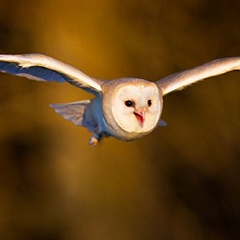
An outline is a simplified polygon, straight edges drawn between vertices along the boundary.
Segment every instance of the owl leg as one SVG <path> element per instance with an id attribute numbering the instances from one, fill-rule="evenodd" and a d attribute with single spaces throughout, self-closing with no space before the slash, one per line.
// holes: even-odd
<path id="1" fill-rule="evenodd" d="M 94 133 L 91 137 L 89 141 L 89 145 L 92 146 L 96 146 L 100 140 L 101 140 L 102 136 L 101 134 Z"/>

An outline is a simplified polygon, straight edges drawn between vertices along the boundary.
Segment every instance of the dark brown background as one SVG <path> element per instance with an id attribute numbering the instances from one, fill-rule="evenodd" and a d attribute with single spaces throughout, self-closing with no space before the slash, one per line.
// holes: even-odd
<path id="1" fill-rule="evenodd" d="M 165 97 L 163 119 L 168 123 L 167 127 L 156 129 L 152 134 L 138 141 L 126 143 L 111 139 L 105 139 L 97 148 L 90 148 L 87 143 L 90 135 L 85 129 L 78 128 L 56 115 L 47 105 L 51 103 L 75 101 L 92 97 L 86 93 L 67 84 L 41 83 L 1 74 L 0 80 L 0 239 L 13 240 L 160 240 L 219 240 L 240 239 L 240 135 L 240 71 L 204 81 L 179 92 L 172 93 Z M 38 1 L 26 0 L 20 1 L 0 0 L 0 53 L 16 53 L 39 52 L 49 55 L 75 66 L 90 75 L 103 79 L 110 79 L 127 76 L 140 77 L 154 81 L 169 74 L 193 67 L 216 58 L 240 55 L 240 0 L 168 0 L 130 0 L 54 1 L 44 0 Z"/>

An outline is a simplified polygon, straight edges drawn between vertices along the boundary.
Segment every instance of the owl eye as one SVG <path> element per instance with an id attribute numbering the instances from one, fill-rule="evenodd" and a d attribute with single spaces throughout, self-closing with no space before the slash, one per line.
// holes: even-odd
<path id="1" fill-rule="evenodd" d="M 125 101 L 125 105 L 128 107 L 130 107 L 134 106 L 134 102 L 130 100 L 126 100 L 128 101 Z"/>
<path id="2" fill-rule="evenodd" d="M 148 102 L 147 101 L 149 108 L 152 104 L 152 100 L 149 99 Z"/>

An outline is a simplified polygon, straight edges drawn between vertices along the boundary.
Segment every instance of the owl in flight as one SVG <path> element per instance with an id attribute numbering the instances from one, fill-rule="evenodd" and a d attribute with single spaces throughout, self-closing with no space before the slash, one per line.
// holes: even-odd
<path id="1" fill-rule="evenodd" d="M 61 115 L 67 120 L 72 121 L 75 125 L 84 127 L 93 133 L 89 141 L 90 145 L 94 146 L 104 137 L 112 136 L 120 140 L 127 141 L 138 139 L 150 133 L 158 126 L 166 124 L 160 118 L 163 106 L 163 96 L 175 90 L 181 89 L 191 84 L 206 78 L 222 74 L 235 70 L 240 70 L 240 57 L 235 57 L 218 59 L 204 64 L 195 68 L 170 75 L 155 82 L 152 82 L 137 78 L 122 78 L 109 81 L 101 80 L 90 77 L 79 70 L 62 62 L 41 54 L 32 54 L 14 55 L 6 54 L 0 56 L 0 71 L 6 73 L 23 77 L 39 81 L 48 81 L 67 82 L 88 92 L 96 96 L 93 99 L 63 104 L 54 104 L 50 105 L 57 113 Z"/>

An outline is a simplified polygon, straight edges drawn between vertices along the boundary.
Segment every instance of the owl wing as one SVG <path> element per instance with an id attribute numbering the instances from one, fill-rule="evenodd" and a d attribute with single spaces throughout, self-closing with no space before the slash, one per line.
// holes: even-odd
<path id="1" fill-rule="evenodd" d="M 90 108 L 91 100 L 83 100 L 81 101 L 76 102 L 61 104 L 51 104 L 50 107 L 54 108 L 55 112 L 62 116 L 65 119 L 74 123 L 75 125 L 85 127 L 91 132 L 95 130 L 97 124 L 92 114 L 92 112 Z"/>
<path id="2" fill-rule="evenodd" d="M 223 74 L 230 71 L 236 70 L 240 70 L 240 57 L 231 57 L 229 58 L 225 58 L 214 60 L 194 68 L 170 75 L 157 81 L 156 84 L 159 86 L 163 93 L 163 95 L 165 95 L 173 91 L 182 89 L 185 87 L 203 79 L 218 75 Z"/>
<path id="3" fill-rule="evenodd" d="M 79 70 L 71 66 L 50 57 L 40 54 L 31 54 L 13 55 L 7 54 L 5 55 L 0 55 L 0 71 L 6 73 L 23 77 L 34 80 L 41 81 L 45 81 L 52 82 L 50 81 L 64 82 L 68 82 L 73 85 L 95 94 L 101 91 L 101 85 L 103 81 L 97 80 L 88 76 Z"/>

